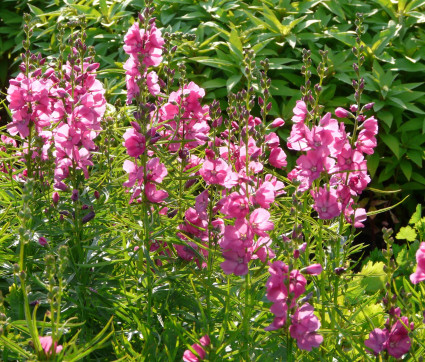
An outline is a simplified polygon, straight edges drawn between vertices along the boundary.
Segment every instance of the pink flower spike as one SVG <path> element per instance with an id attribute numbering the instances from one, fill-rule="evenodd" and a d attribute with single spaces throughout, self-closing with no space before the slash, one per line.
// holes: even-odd
<path id="1" fill-rule="evenodd" d="M 315 275 L 319 275 L 322 271 L 323 270 L 322 265 L 317 263 L 318 264 L 313 264 L 301 270 L 301 272 L 307 274 L 315 276 Z"/>

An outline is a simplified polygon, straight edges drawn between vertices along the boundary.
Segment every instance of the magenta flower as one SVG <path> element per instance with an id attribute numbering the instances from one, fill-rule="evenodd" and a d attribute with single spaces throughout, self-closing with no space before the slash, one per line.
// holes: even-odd
<path id="1" fill-rule="evenodd" d="M 349 112 L 345 109 L 341 107 L 337 107 L 335 111 L 335 115 L 339 118 L 346 118 L 349 114 Z"/>
<path id="2" fill-rule="evenodd" d="M 271 165 L 277 168 L 281 168 L 286 166 L 287 164 L 286 157 L 287 157 L 284 151 L 279 147 L 276 147 L 272 149 L 270 153 L 269 160 L 268 160 L 270 164 Z"/>
<path id="3" fill-rule="evenodd" d="M 270 125 L 271 128 L 275 128 L 283 126 L 285 123 L 285 121 L 281 118 L 276 118 Z"/>
<path id="4" fill-rule="evenodd" d="M 323 341 L 323 337 L 316 332 L 320 327 L 320 322 L 317 317 L 313 314 L 314 308 L 309 303 L 305 303 L 304 305 L 297 309 L 292 318 L 292 323 L 289 329 L 291 337 L 296 339 L 298 347 L 301 349 L 309 351 L 314 347 L 319 347 Z"/>
<path id="5" fill-rule="evenodd" d="M 311 193 L 315 202 L 313 207 L 318 213 L 320 219 L 331 219 L 340 215 L 341 211 L 341 204 L 339 203 L 337 194 L 335 189 L 331 188 L 329 190 L 325 187 L 323 187 L 316 191 L 311 190 Z"/>
<path id="6" fill-rule="evenodd" d="M 300 271 L 306 274 L 313 275 L 318 275 L 322 272 L 323 268 L 322 265 L 317 263 L 318 264 L 312 264 Z"/>
<path id="7" fill-rule="evenodd" d="M 390 355 L 396 358 L 400 358 L 409 351 L 411 346 L 411 342 L 410 338 L 408 334 L 409 332 L 408 328 L 410 327 L 407 317 L 401 317 L 392 327 L 390 333 L 389 331 L 388 340 L 384 344 L 384 346 L 387 350 Z"/>
<path id="8" fill-rule="evenodd" d="M 246 275 L 248 272 L 248 263 L 251 258 L 251 254 L 243 249 L 236 250 L 238 251 L 232 250 L 225 250 L 222 254 L 225 260 L 220 265 L 222 269 L 225 274 L 232 274 L 241 276 L 242 275 Z"/>
<path id="9" fill-rule="evenodd" d="M 44 352 L 46 356 L 51 356 L 53 352 L 52 345 L 53 344 L 52 337 L 50 336 L 44 336 L 46 337 L 39 336 L 39 340 Z M 58 345 L 56 341 L 54 344 L 55 353 L 57 354 L 61 352 L 63 348 L 63 346 L 62 345 Z"/>
<path id="10" fill-rule="evenodd" d="M 185 350 L 184 354 L 183 355 L 183 361 L 186 362 L 197 362 L 206 358 L 206 353 L 203 347 L 206 347 L 210 345 L 210 339 L 208 335 L 206 335 L 200 338 L 200 345 L 196 343 L 191 346 L 194 351 L 195 349 L 196 355 L 190 350 Z"/>
<path id="11" fill-rule="evenodd" d="M 225 228 L 223 238 L 220 245 L 222 249 L 229 249 L 237 251 L 242 250 L 247 247 L 251 247 L 254 239 L 254 234 L 250 224 L 243 218 L 236 220 L 234 226 L 230 225 L 226 225 Z"/>
<path id="12" fill-rule="evenodd" d="M 133 128 L 129 128 L 131 129 L 127 129 L 123 137 L 126 141 L 122 144 L 126 147 L 128 155 L 132 157 L 137 157 L 143 154 L 145 150 L 146 146 L 146 141 L 145 137 L 136 130 Z"/>
<path id="13" fill-rule="evenodd" d="M 224 214 L 231 218 L 244 218 L 249 212 L 249 204 L 248 200 L 245 195 L 238 194 L 237 192 L 234 192 L 228 196 L 221 210 L 223 214 Z"/>
<path id="14" fill-rule="evenodd" d="M 292 118 L 293 123 L 303 123 L 305 119 L 308 112 L 307 107 L 304 101 L 300 100 L 298 100 L 297 102 L 296 100 L 296 105 L 293 109 L 294 116 Z"/>
<path id="15" fill-rule="evenodd" d="M 365 345 L 373 351 L 375 355 L 377 355 L 382 351 L 384 350 L 384 344 L 388 337 L 388 330 L 384 329 L 375 328 L 369 335 L 369 339 L 365 341 Z"/>
<path id="16" fill-rule="evenodd" d="M 269 221 L 270 217 L 270 213 L 266 210 L 261 208 L 258 208 L 253 211 L 250 216 L 249 221 L 251 226 L 254 233 L 260 236 L 267 236 L 267 232 L 266 234 L 265 231 L 273 230 L 274 226 L 273 222 Z"/>
<path id="17" fill-rule="evenodd" d="M 228 173 L 229 166 L 223 159 L 219 158 L 220 159 L 209 161 L 211 160 L 206 160 L 203 164 L 199 172 L 207 184 L 216 184 L 223 185 Z"/>
<path id="18" fill-rule="evenodd" d="M 253 198 L 253 202 L 263 208 L 268 209 L 274 201 L 275 199 L 275 188 L 271 182 L 267 181 L 266 181 L 258 188 Z"/>
<path id="19" fill-rule="evenodd" d="M 417 265 L 416 271 L 412 274 L 410 275 L 410 279 L 413 284 L 417 284 L 420 282 L 425 280 L 425 242 L 422 242 L 419 248 L 416 253 L 416 257 Z"/>

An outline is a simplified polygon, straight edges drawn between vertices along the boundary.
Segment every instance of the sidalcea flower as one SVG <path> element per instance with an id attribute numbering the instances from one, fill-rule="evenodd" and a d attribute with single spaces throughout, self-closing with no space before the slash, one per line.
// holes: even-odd
<path id="1" fill-rule="evenodd" d="M 416 257 L 417 265 L 416 271 L 412 274 L 410 275 L 410 279 L 413 284 L 417 284 L 420 282 L 425 280 L 425 242 L 422 242 L 419 248 L 416 253 Z"/>
<path id="2" fill-rule="evenodd" d="M 291 337 L 297 339 L 297 344 L 299 348 L 304 350 L 311 351 L 313 347 L 319 347 L 323 341 L 323 337 L 316 332 L 320 327 L 320 322 L 317 317 L 313 314 L 314 308 L 308 303 L 306 303 L 297 309 L 292 318 L 292 323 L 289 329 Z"/>
<path id="3" fill-rule="evenodd" d="M 398 308 L 393 311 L 393 315 L 399 318 L 389 330 L 389 326 L 385 329 L 374 329 L 369 335 L 369 339 L 365 341 L 365 346 L 371 349 L 375 355 L 377 355 L 386 349 L 389 355 L 396 358 L 400 358 L 410 350 L 411 342 L 408 331 L 413 330 L 413 324 L 410 325 L 407 317 L 400 317 L 400 309 Z"/>
<path id="4" fill-rule="evenodd" d="M 46 356 L 51 356 L 53 352 L 52 345 L 53 344 L 52 337 L 50 336 L 44 336 L 46 337 L 39 336 L 39 340 L 44 352 Z M 57 354 L 61 352 L 63 348 L 63 346 L 62 345 L 58 345 L 56 341 L 54 344 L 55 353 Z"/>
<path id="5" fill-rule="evenodd" d="M 325 186 L 316 191 L 311 191 L 311 193 L 315 202 L 313 207 L 318 213 L 319 219 L 331 219 L 341 214 L 341 205 L 338 199 L 338 197 L 335 189 L 332 188 L 328 189 Z"/>
<path id="6" fill-rule="evenodd" d="M 384 344 L 385 342 L 388 338 L 388 330 L 384 329 L 375 328 L 369 335 L 369 339 L 365 341 L 365 346 L 369 348 L 373 351 L 375 355 L 377 355 L 382 351 L 384 350 Z"/>
<path id="7" fill-rule="evenodd" d="M 411 345 L 411 341 L 409 335 L 408 335 L 410 327 L 407 317 L 401 317 L 392 327 L 390 332 L 388 336 L 388 340 L 384 344 L 384 349 L 385 347 L 390 355 L 396 358 L 400 358 L 410 350 Z"/>
<path id="8" fill-rule="evenodd" d="M 293 110 L 294 115 L 292 118 L 293 123 L 303 123 L 305 119 L 308 112 L 306 104 L 304 101 L 298 100 L 296 103 L 296 105 Z"/>

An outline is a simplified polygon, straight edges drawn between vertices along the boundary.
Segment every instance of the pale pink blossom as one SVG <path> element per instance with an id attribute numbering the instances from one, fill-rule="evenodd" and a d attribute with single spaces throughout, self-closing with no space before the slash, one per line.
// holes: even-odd
<path id="1" fill-rule="evenodd" d="M 410 279 L 413 284 L 417 284 L 425 280 L 425 242 L 422 242 L 419 248 L 416 253 L 416 258 L 417 264 L 416 271 L 412 274 L 410 275 Z"/>

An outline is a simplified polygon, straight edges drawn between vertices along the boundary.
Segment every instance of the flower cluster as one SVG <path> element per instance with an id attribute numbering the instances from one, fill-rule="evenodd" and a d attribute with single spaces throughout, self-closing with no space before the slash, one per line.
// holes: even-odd
<path id="1" fill-rule="evenodd" d="M 376 145 L 376 136 L 378 129 L 378 122 L 373 116 L 367 119 L 361 113 L 357 117 L 360 131 L 355 144 L 351 136 L 346 133 L 344 124 L 332 118 L 330 113 L 326 113 L 320 120 L 319 125 L 314 125 L 310 130 L 305 121 L 308 114 L 307 106 L 304 101 L 297 101 L 292 119 L 293 125 L 287 145 L 289 149 L 306 152 L 296 160 L 297 166 L 287 175 L 291 179 L 300 183 L 299 190 L 304 191 L 309 190 L 314 200 L 314 207 L 320 219 L 332 219 L 343 213 L 348 223 L 354 221 L 354 227 L 363 227 L 362 223 L 366 218 L 365 210 L 360 208 L 354 209 L 354 197 L 360 195 L 370 181 L 364 154 L 372 154 Z M 337 108 L 335 113 L 337 117 L 355 116 L 345 109 Z M 329 181 L 323 186 L 313 186 L 313 181 L 320 179 L 324 174 Z M 355 113 L 358 107 L 352 104 L 350 110 Z M 365 110 L 370 109 L 372 105 L 365 105 Z"/>
<path id="2" fill-rule="evenodd" d="M 141 91 L 140 86 L 141 81 L 145 83 L 151 95 L 157 95 L 161 92 L 158 82 L 158 77 L 156 71 L 150 71 L 148 74 L 147 68 L 151 66 L 158 66 L 162 61 L 162 50 L 164 43 L 161 32 L 156 28 L 154 20 L 146 23 L 145 18 L 149 18 L 152 9 L 146 8 L 143 13 L 139 17 L 140 22 L 146 26 L 146 28 L 140 28 L 140 24 L 136 21 L 130 28 L 124 38 L 124 50 L 129 56 L 123 67 L 126 71 L 127 100 L 127 104 L 131 104 L 133 99 L 137 98 Z"/>
<path id="3" fill-rule="evenodd" d="M 81 169 L 87 179 L 88 175 L 87 166 L 92 165 L 90 151 L 97 149 L 94 140 L 102 129 L 101 121 L 106 109 L 106 100 L 104 96 L 105 91 L 101 82 L 97 80 L 95 71 L 99 67 L 99 63 L 92 63 L 90 58 L 85 59 L 82 64 L 76 59 L 75 63 L 72 57 L 71 62 L 66 65 L 64 71 L 65 82 L 64 86 L 55 89 L 55 94 L 58 100 L 54 105 L 54 111 L 51 118 L 58 126 L 53 132 L 55 148 L 54 156 L 56 165 L 55 176 L 56 186 L 61 187 L 62 181 L 69 176 L 69 168 Z M 78 47 L 73 49 L 75 55 L 85 50 Z"/>
<path id="4" fill-rule="evenodd" d="M 156 27 L 154 21 L 146 22 L 144 16 L 149 16 L 151 10 L 147 7 L 143 14 L 140 14 L 139 19 L 145 26 L 142 30 L 136 21 L 128 31 L 124 39 L 124 50 L 130 56 L 124 66 L 126 70 L 127 94 L 127 103 L 129 104 L 147 89 L 153 96 L 160 93 L 157 74 L 153 71 L 148 74 L 147 70 L 149 66 L 158 66 L 162 60 L 162 47 L 164 43 L 161 33 Z M 132 192 L 130 203 L 134 200 L 142 201 L 141 195 L 142 191 L 149 202 L 156 203 L 162 202 L 169 195 L 166 191 L 156 188 L 161 183 L 168 172 L 165 166 L 157 157 L 147 160 L 147 156 L 152 156 L 152 152 L 147 152 L 147 146 L 155 144 L 161 137 L 154 127 L 148 129 L 143 119 L 141 126 L 138 122 L 131 122 L 131 128 L 127 129 L 124 135 L 124 145 L 129 156 L 134 158 L 134 162 L 126 160 L 123 167 L 130 177 L 124 186 L 130 188 Z M 145 103 L 139 112 L 135 112 L 135 120 L 140 120 L 144 117 L 148 117 L 150 111 L 156 111 L 156 105 Z"/>
<path id="5" fill-rule="evenodd" d="M 54 146 L 52 153 L 56 165 L 54 175 L 56 186 L 63 189 L 67 187 L 63 182 L 69 175 L 69 168 L 83 170 L 85 177 L 88 178 L 87 166 L 92 165 L 90 152 L 96 148 L 94 141 L 101 129 L 101 121 L 106 108 L 105 92 L 102 83 L 96 79 L 96 70 L 100 64 L 93 62 L 93 57 L 84 58 L 87 48 L 80 38 L 74 45 L 68 62 L 58 71 L 51 67 L 43 69 L 44 59 L 31 55 L 31 61 L 40 66 L 32 72 L 28 72 L 25 64 L 20 65 L 22 72 L 16 78 L 11 80 L 7 98 L 9 102 L 13 120 L 8 126 L 9 133 L 13 136 L 18 134 L 24 141 L 24 152 L 29 153 L 33 159 L 37 157 L 44 161 L 49 159 L 49 150 Z M 30 142 L 30 151 L 26 141 Z"/>
<path id="6" fill-rule="evenodd" d="M 377 355 L 383 351 L 386 350 L 391 357 L 400 358 L 410 350 L 411 342 L 409 335 L 409 331 L 414 329 L 413 323 L 409 324 L 407 316 L 400 317 L 400 308 L 395 308 L 392 313 L 398 320 L 391 326 L 388 318 L 385 329 L 375 328 L 369 335 L 369 339 L 365 341 L 365 345 L 372 350 L 375 355 Z"/>
<path id="7" fill-rule="evenodd" d="M 288 266 L 282 261 L 274 261 L 269 268 L 270 276 L 266 284 L 267 290 L 267 299 L 273 303 L 270 309 L 275 316 L 271 325 L 266 328 L 267 331 L 276 330 L 284 327 L 287 322 L 291 323 L 289 329 L 291 337 L 297 340 L 297 345 L 301 349 L 310 351 L 313 347 L 317 347 L 323 342 L 323 337 L 316 332 L 320 327 L 320 322 L 317 317 L 313 314 L 314 308 L 309 303 L 305 303 L 298 307 L 297 300 L 305 291 L 307 281 L 300 271 L 296 269 L 290 270 Z M 312 275 L 317 275 L 321 273 L 321 264 L 310 266 L 306 268 L 305 273 Z M 288 316 L 291 310 L 295 311 L 289 321 Z"/>
<path id="8" fill-rule="evenodd" d="M 209 109 L 208 105 L 202 106 L 200 102 L 205 95 L 205 90 L 194 83 L 194 81 L 182 87 L 177 91 L 171 92 L 166 103 L 159 109 L 158 116 L 160 122 L 167 125 L 167 128 L 161 132 L 164 139 L 177 142 L 171 142 L 168 147 L 172 151 L 177 151 L 182 147 L 180 142 L 184 140 L 183 149 L 192 149 L 199 146 L 204 145 L 209 138 L 209 134 L 210 128 L 208 124 L 209 116 Z"/>

